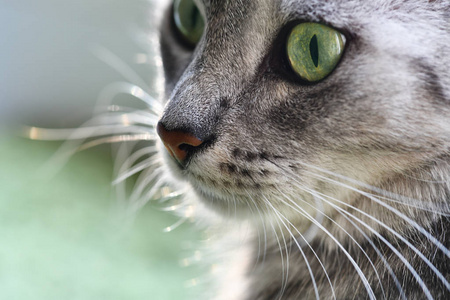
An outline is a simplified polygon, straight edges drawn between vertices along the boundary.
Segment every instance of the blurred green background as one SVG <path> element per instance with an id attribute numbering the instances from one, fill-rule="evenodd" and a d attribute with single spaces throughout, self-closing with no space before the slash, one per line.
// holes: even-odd
<path id="1" fill-rule="evenodd" d="M 106 49 L 123 66 L 133 71 L 131 78 L 146 84 L 145 90 L 156 97 L 160 93 L 161 84 L 157 76 L 160 64 L 156 51 L 158 45 L 154 33 L 161 12 L 156 5 L 162 6 L 164 1 L 132 0 L 1 0 L 0 5 L 0 154 L 0 299 L 187 299 L 193 290 L 185 284 L 198 275 L 197 269 L 180 267 L 179 261 L 193 254 L 188 244 L 196 244 L 198 233 L 191 225 L 184 225 L 169 233 L 164 233 L 163 229 L 177 222 L 178 218 L 161 211 L 151 203 L 141 210 L 132 224 L 127 226 L 120 217 L 111 187 L 112 171 L 112 159 L 107 147 L 77 153 L 55 176 L 48 177 L 42 168 L 59 148 L 60 143 L 32 141 L 15 136 L 20 125 L 56 128 L 75 127 L 89 119 L 99 94 L 108 84 L 119 81 L 130 81 L 130 75 L 96 56 L 94 49 Z"/>

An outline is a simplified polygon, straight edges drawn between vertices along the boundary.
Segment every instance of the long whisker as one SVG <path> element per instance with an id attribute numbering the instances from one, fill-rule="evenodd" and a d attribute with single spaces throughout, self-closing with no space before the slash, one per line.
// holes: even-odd
<path id="1" fill-rule="evenodd" d="M 33 140 L 50 141 L 59 141 L 63 140 L 67 141 L 74 140 L 83 140 L 96 137 L 125 133 L 149 133 L 149 127 L 138 126 L 130 125 L 130 123 L 118 123 L 120 124 L 108 125 L 97 125 L 89 127 L 82 127 L 75 129 L 52 129 L 32 127 L 24 127 L 25 136 Z"/>
<path id="2" fill-rule="evenodd" d="M 390 243 L 375 230 L 367 224 L 355 216 L 343 210 L 343 213 L 347 214 L 351 217 L 356 219 L 356 220 L 367 228 L 385 243 L 402 261 L 407 267 L 413 275 L 421 287 L 428 299 L 433 299 L 429 290 L 425 285 L 425 284 L 418 274 L 402 254 Z M 335 201 L 341 204 L 356 210 L 357 211 L 370 218 L 387 229 L 408 245 L 412 250 L 416 249 L 416 252 L 423 260 L 424 256 L 418 250 L 397 233 L 393 230 L 375 218 L 356 208 L 348 204 L 337 199 L 331 198 Z M 324 196 L 323 200 L 330 204 L 334 208 L 338 210 L 338 206 L 334 205 L 328 201 L 327 201 Z M 433 265 L 432 269 L 439 273 L 440 273 Z M 425 258 L 425 260 L 429 260 Z"/>
<path id="3" fill-rule="evenodd" d="M 170 226 L 165 228 L 164 231 L 165 232 L 171 232 L 185 223 L 189 218 L 180 218 L 176 223 Z"/>
<path id="4" fill-rule="evenodd" d="M 118 177 L 112 182 L 113 186 L 123 181 L 145 169 L 155 164 L 155 158 L 151 155 L 150 158 L 144 160 L 130 169 L 125 172 L 122 170 L 120 171 Z M 130 156 L 122 165 L 125 166 L 125 170 L 130 165 L 134 164 L 135 161 L 146 155 L 154 154 L 157 150 L 157 147 L 146 147 L 137 151 Z"/>
<path id="5" fill-rule="evenodd" d="M 288 219 L 283 215 L 266 199 L 264 199 L 266 204 L 269 206 L 278 217 L 280 221 L 285 228 L 293 239 L 294 242 L 297 246 L 300 252 L 303 257 L 309 272 L 314 289 L 316 298 L 317 300 L 320 299 L 319 293 L 316 281 L 310 265 L 306 256 L 302 248 L 298 242 L 294 235 L 290 229 L 283 220 L 284 219 L 285 221 L 290 223 Z M 303 215 L 306 217 L 312 218 L 306 212 Z M 291 226 L 293 226 L 292 223 Z"/>
<path id="6" fill-rule="evenodd" d="M 450 214 L 448 205 L 444 202 L 440 203 L 435 203 L 431 208 L 425 207 L 428 205 L 433 205 L 405 196 L 393 193 L 349 177 L 312 165 L 302 162 L 298 162 L 307 167 L 321 172 L 332 176 L 346 181 L 355 185 L 360 186 L 367 190 L 372 191 L 383 196 L 379 198 L 402 205 L 414 207 L 414 208 L 432 212 L 440 215 L 449 216 Z M 436 205 L 439 205 L 440 210 L 436 210 Z M 441 210 L 446 208 L 447 212 Z M 371 194 L 369 195 L 376 196 Z"/>
<path id="7" fill-rule="evenodd" d="M 102 106 L 107 106 L 111 104 L 115 97 L 121 94 L 131 95 L 133 96 L 147 105 L 147 109 L 155 115 L 160 115 L 163 109 L 163 107 L 159 100 L 156 99 L 150 95 L 137 85 L 126 82 L 114 82 L 105 87 L 100 93 L 97 103 L 96 108 L 96 112 L 97 114 L 103 111 Z"/>
<path id="8" fill-rule="evenodd" d="M 102 61 L 115 70 L 129 81 L 139 86 L 148 91 L 152 89 L 147 85 L 146 81 L 141 78 L 137 73 L 122 60 L 116 55 L 111 51 L 106 48 L 98 45 L 92 47 L 92 52 Z"/>
<path id="9" fill-rule="evenodd" d="M 334 198 L 330 199 L 355 210 L 374 221 L 393 234 L 403 242 L 421 258 L 433 271 L 443 283 L 446 287 L 446 288 L 450 290 L 450 285 L 449 283 L 442 274 L 420 251 L 402 236 L 394 230 L 380 221 L 374 217 L 355 207 L 349 204 Z M 365 196 L 374 201 L 376 201 L 375 197 L 369 195 L 352 187 L 333 180 L 323 176 L 312 173 L 316 176 L 324 180 L 333 182 L 346 187 L 350 189 L 360 193 Z M 418 281 L 424 291 L 426 295 L 431 295 L 429 291 L 426 287 L 418 274 L 411 267 L 410 271 L 414 271 L 415 277 Z M 446 255 L 450 251 L 441 244 L 444 250 L 443 251 Z M 431 241 L 436 240 L 433 236 L 433 239 L 430 239 Z M 407 259 L 403 257 L 402 261 Z M 418 227 L 424 229 L 417 224 Z M 371 231 L 376 231 L 371 228 Z M 410 219 L 405 216 L 409 221 Z M 429 232 L 428 235 L 432 235 Z M 397 210 L 391 208 L 395 211 Z M 439 245 L 437 245 L 440 249 Z"/>
<path id="10" fill-rule="evenodd" d="M 337 206 L 330 204 L 331 205 L 336 209 L 341 211 L 342 213 L 346 214 L 357 221 L 369 230 L 376 236 L 381 240 L 396 254 L 409 270 L 421 287 L 424 293 L 427 298 L 428 299 L 432 300 L 433 298 L 429 290 L 426 286 L 424 282 L 420 277 L 420 276 L 417 272 L 403 255 L 386 239 L 369 225 L 350 213 Z"/>
<path id="11" fill-rule="evenodd" d="M 393 272 L 389 264 L 381 252 L 376 246 L 370 238 L 364 232 L 360 227 L 352 221 L 338 209 L 336 209 L 342 216 L 358 230 L 374 249 L 388 270 L 394 281 L 396 285 L 399 290 L 401 297 L 406 300 L 406 297 L 402 288 L 397 278 Z M 355 242 L 362 251 L 372 266 L 374 270 L 380 285 L 383 295 L 386 300 L 386 297 L 384 289 L 381 283 L 381 280 L 377 271 L 372 261 L 367 254 L 359 244 L 355 240 Z M 327 201 L 319 193 L 313 190 L 307 189 L 306 187 L 302 187 L 305 191 L 309 193 L 315 197 L 319 198 L 324 201 Z M 348 235 L 351 237 L 349 233 L 333 220 L 327 216 L 326 217 L 341 229 Z M 314 207 L 305 201 L 302 201 L 311 207 Z"/>
<path id="12" fill-rule="evenodd" d="M 129 198 L 130 203 L 131 202 L 135 202 L 141 197 L 144 192 L 145 188 L 157 178 L 164 171 L 160 168 L 151 171 L 151 173 L 147 170 L 142 173 L 141 174 L 138 179 L 132 193 Z"/>
<path id="13" fill-rule="evenodd" d="M 301 199 L 299 200 L 314 209 L 323 216 L 329 220 L 336 226 L 344 232 L 357 246 L 368 260 L 374 271 L 380 285 L 383 295 L 385 294 L 384 289 L 381 283 L 381 280 L 375 266 L 370 258 L 366 252 L 363 248 L 355 239 L 351 234 L 335 221 L 327 215 L 322 211 L 321 211 L 306 201 Z M 316 198 L 316 196 L 322 200 L 324 200 L 323 198 L 316 194 L 316 192 L 302 187 L 304 190 L 312 195 Z M 295 202 L 288 198 L 285 198 L 289 201 L 295 206 L 300 209 L 300 206 Z M 322 266 L 326 274 L 326 270 L 323 265 Z M 319 261 L 320 263 L 320 259 L 316 256 L 316 257 Z M 313 252 L 315 251 L 309 246 Z M 329 278 L 328 278 L 328 279 L 331 285 L 331 282 Z M 284 202 L 281 198 L 279 200 Z"/>
<path id="14" fill-rule="evenodd" d="M 311 251 L 317 260 L 323 270 L 331 289 L 333 299 L 336 299 L 335 290 L 325 266 L 324 265 L 322 261 L 319 257 L 314 249 L 311 245 L 309 241 L 309 237 L 305 236 L 305 234 L 303 234 L 288 220 L 286 220 L 294 229 L 297 233 L 300 236 L 301 240 L 296 239 L 302 247 L 303 249 L 303 246 L 307 246 Z M 278 200 L 284 203 L 286 202 L 282 199 L 278 198 Z M 270 201 L 267 198 L 266 201 Z M 305 216 L 305 215 L 300 212 L 298 213 L 300 213 Z M 307 218 L 310 217 L 308 214 Z"/>
<path id="15" fill-rule="evenodd" d="M 136 212 L 140 210 L 148 201 L 152 199 L 155 195 L 161 188 L 165 183 L 165 181 L 162 177 L 154 182 L 152 186 L 149 190 L 149 191 L 139 198 L 131 202 L 130 211 L 132 212 Z"/>
<path id="16" fill-rule="evenodd" d="M 350 186 L 334 180 L 317 174 L 311 173 L 313 176 L 338 185 L 344 187 L 348 189 L 356 192 L 368 198 L 391 211 L 402 218 L 402 219 L 406 221 L 427 238 L 434 244 L 450 259 L 450 250 L 448 249 L 430 233 L 421 226 L 416 222 L 398 210 L 377 199 L 377 198 L 369 194 Z M 446 285 L 450 290 L 450 286 L 446 280 Z"/>
<path id="17" fill-rule="evenodd" d="M 233 197 L 234 211 L 234 219 L 237 219 L 237 202 L 236 197 L 233 193 Z"/>
<path id="18" fill-rule="evenodd" d="M 339 224 L 334 220 L 314 206 L 302 199 L 300 199 L 301 202 L 316 210 L 321 215 L 329 220 L 336 226 L 344 232 L 357 246 L 368 260 L 373 269 L 374 270 L 382 291 L 383 295 L 385 295 L 384 289 L 381 283 L 381 280 L 375 266 L 374 265 L 371 259 L 363 248 L 348 231 Z M 301 185 L 299 187 L 305 191 L 309 193 L 316 199 L 318 198 L 322 200 L 325 200 L 317 193 L 313 190 Z M 288 199 L 294 206 L 299 207 L 300 207 L 298 204 L 289 199 Z M 298 183 L 295 179 L 290 176 L 294 181 Z"/>
<path id="19" fill-rule="evenodd" d="M 284 243 L 284 247 L 286 255 L 286 259 L 284 259 L 282 246 L 280 242 L 280 240 L 277 233 L 272 221 L 270 219 L 269 221 L 273 231 L 276 238 L 279 249 L 281 259 L 282 269 L 282 285 L 279 298 L 280 300 L 285 291 L 287 287 L 288 282 L 289 270 L 289 252 L 284 234 L 279 222 L 278 219 L 276 219 L 277 224 Z"/>
<path id="20" fill-rule="evenodd" d="M 121 160 L 119 165 L 117 165 L 118 168 L 116 173 L 116 177 L 120 177 L 123 174 L 140 159 L 142 159 L 146 156 L 152 157 L 156 160 L 157 155 L 156 157 L 155 153 L 156 153 L 158 149 L 158 146 L 154 145 L 150 146 L 148 146 L 141 148 L 126 156 Z"/>
<path id="21" fill-rule="evenodd" d="M 262 245 L 261 239 L 261 235 L 259 226 L 256 226 L 256 230 L 258 237 L 258 250 L 257 257 L 255 263 L 255 268 L 260 258 L 261 254 L 261 243 Z M 252 208 L 250 204 L 251 203 L 247 203 L 248 206 L 250 211 L 251 215 L 254 215 L 253 209 Z M 256 204 L 253 199 L 251 199 L 254 206 L 256 207 Z M 264 257 L 263 262 L 265 261 L 265 255 Z M 265 252 L 263 253 L 265 254 Z"/>
<path id="22" fill-rule="evenodd" d="M 186 192 L 182 190 L 178 190 L 178 191 L 168 193 L 164 193 L 157 201 L 164 202 L 171 200 L 180 200 L 185 193 Z"/>
<path id="23" fill-rule="evenodd" d="M 146 169 L 155 165 L 153 156 L 141 162 L 126 172 L 122 174 L 121 173 L 119 177 L 112 182 L 112 185 L 117 185 L 117 184 L 127 180 L 127 179 L 140 172 Z"/>
<path id="24" fill-rule="evenodd" d="M 82 151 L 95 147 L 106 144 L 110 144 L 127 142 L 150 141 L 154 141 L 155 137 L 152 135 L 145 133 L 147 134 L 122 135 L 107 137 L 98 139 L 84 143 L 76 150 L 78 151 Z"/>
<path id="25" fill-rule="evenodd" d="M 154 132 L 145 127 L 116 125 L 91 127 L 84 128 L 82 127 L 73 131 L 70 136 L 66 136 L 66 140 L 54 154 L 47 164 L 43 166 L 43 172 L 50 176 L 57 173 L 74 154 L 81 149 L 87 149 L 91 147 L 97 146 L 103 143 L 112 143 L 147 140 L 154 140 L 156 137 Z M 32 138 L 34 133 L 40 133 L 34 137 L 43 140 L 51 140 L 51 133 L 57 133 L 57 131 L 42 129 L 30 128 L 30 136 Z M 87 142 L 87 144 L 83 146 L 84 141 L 86 138 L 99 137 L 102 136 L 109 136 L 96 141 Z M 96 120 L 86 122 L 86 125 L 88 125 Z M 115 139 L 115 135 L 120 137 L 116 138 Z M 39 134 L 43 135 L 45 136 L 39 136 Z"/>
<path id="26" fill-rule="evenodd" d="M 321 202 L 319 198 L 314 198 L 315 200 L 315 206 L 311 205 L 302 199 L 300 200 L 311 206 L 316 212 L 315 220 L 319 223 L 321 224 L 323 223 L 324 215 L 323 211 L 324 209 L 322 201 Z M 312 241 L 320 230 L 315 224 L 311 224 L 311 225 L 303 234 L 305 241 L 301 241 L 299 242 L 307 244 L 311 241 Z"/>
<path id="27" fill-rule="evenodd" d="M 125 167 L 125 166 L 127 159 L 125 158 L 129 157 L 131 149 L 129 144 L 125 143 L 121 143 L 123 144 L 120 144 L 115 155 L 113 167 L 113 174 L 118 174 L 120 170 L 121 167 Z M 127 194 L 126 183 L 122 183 L 114 186 L 114 190 L 116 194 L 116 198 L 119 203 L 121 204 L 121 208 L 126 207 L 126 196 Z M 125 163 L 121 162 L 125 161 Z"/>
<path id="28" fill-rule="evenodd" d="M 407 300 L 406 296 L 400 282 L 399 281 L 397 277 L 393 271 L 390 265 L 387 261 L 383 254 L 378 248 L 375 244 L 360 227 L 360 226 L 355 223 L 339 209 L 336 209 L 349 223 L 357 229 L 372 247 L 374 249 L 378 256 L 382 261 L 384 265 L 388 271 L 396 286 L 400 294 L 401 299 L 406 300 Z M 386 296 L 384 293 L 384 289 L 383 291 L 384 297 L 386 300 Z M 381 287 L 382 289 L 382 284 Z"/>
<path id="29" fill-rule="evenodd" d="M 333 240 L 336 244 L 344 253 L 354 267 L 361 279 L 369 295 L 370 299 L 375 299 L 374 293 L 366 277 L 356 262 L 347 250 L 343 246 L 323 225 L 319 223 L 313 218 L 301 207 L 297 205 L 297 208 L 286 202 L 284 204 L 299 213 L 305 216 L 308 220 L 312 222 L 317 226 Z M 292 199 L 279 190 L 280 194 L 282 194 L 284 198 L 288 199 L 292 203 L 296 203 Z"/>
<path id="30" fill-rule="evenodd" d="M 267 244 L 267 231 L 266 231 L 264 219 L 260 209 L 259 209 L 257 204 L 256 202 L 247 190 L 245 190 L 252 202 L 257 210 L 261 223 L 263 228 L 264 238 L 264 242 L 263 257 L 262 261 L 264 262 L 266 258 Z M 258 230 L 258 235 L 259 233 L 259 229 Z M 257 227 L 259 228 L 259 226 Z"/>

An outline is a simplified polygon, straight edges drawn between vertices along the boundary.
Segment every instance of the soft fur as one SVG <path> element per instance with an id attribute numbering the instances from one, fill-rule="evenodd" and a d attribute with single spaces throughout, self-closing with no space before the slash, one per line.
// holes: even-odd
<path id="1" fill-rule="evenodd" d="M 449 227 L 450 175 L 450 1 L 401 0 L 270 0 L 198 0 L 198 4 L 206 19 L 206 30 L 200 43 L 193 50 L 185 46 L 176 36 L 169 7 L 162 25 L 161 41 L 166 79 L 166 93 L 169 99 L 161 121 L 167 129 L 188 131 L 206 142 L 202 148 L 191 154 L 187 166 L 182 169 L 164 152 L 172 174 L 193 188 L 186 199 L 208 208 L 200 214 L 218 214 L 215 226 L 234 232 L 232 226 L 248 226 L 247 240 L 230 233 L 220 247 L 233 249 L 239 243 L 239 252 L 232 252 L 236 263 L 226 263 L 226 270 L 218 280 L 224 285 L 214 295 L 226 299 L 374 299 L 450 299 L 449 239 L 446 233 Z M 302 85 L 286 72 L 283 48 L 290 24 L 297 21 L 319 22 L 340 30 L 346 36 L 346 51 L 336 70 L 323 81 L 312 85 Z"/>

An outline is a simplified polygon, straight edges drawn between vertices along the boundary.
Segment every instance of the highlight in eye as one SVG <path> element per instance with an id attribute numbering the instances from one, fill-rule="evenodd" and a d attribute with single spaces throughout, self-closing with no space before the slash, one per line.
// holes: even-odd
<path id="1" fill-rule="evenodd" d="M 175 0 L 173 8 L 173 16 L 176 27 L 179 32 L 186 42 L 192 45 L 196 45 L 199 41 L 203 33 L 205 27 L 205 23 L 202 14 L 193 0 Z"/>
<path id="2" fill-rule="evenodd" d="M 323 79 L 331 73 L 336 67 L 342 56 L 345 45 L 345 39 L 341 33 L 331 27 L 317 23 L 301 23 L 293 28 L 287 40 L 287 56 L 291 67 L 300 78 L 308 82 L 316 82 Z"/>

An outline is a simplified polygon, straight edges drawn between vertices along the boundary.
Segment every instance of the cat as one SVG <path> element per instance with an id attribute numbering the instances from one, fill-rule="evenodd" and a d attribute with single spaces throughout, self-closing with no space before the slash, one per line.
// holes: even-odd
<path id="1" fill-rule="evenodd" d="M 161 24 L 160 39 L 168 100 L 157 127 L 165 166 L 177 184 L 189 187 L 184 199 L 198 209 L 197 218 L 207 218 L 217 235 L 224 237 L 214 249 L 225 270 L 217 279 L 221 286 L 212 294 L 218 299 L 266 300 L 273 299 L 450 299 L 450 240 L 448 235 L 450 207 L 450 1 L 400 0 L 175 0 L 168 6 Z M 224 256 L 228 247 L 234 255 Z"/>

